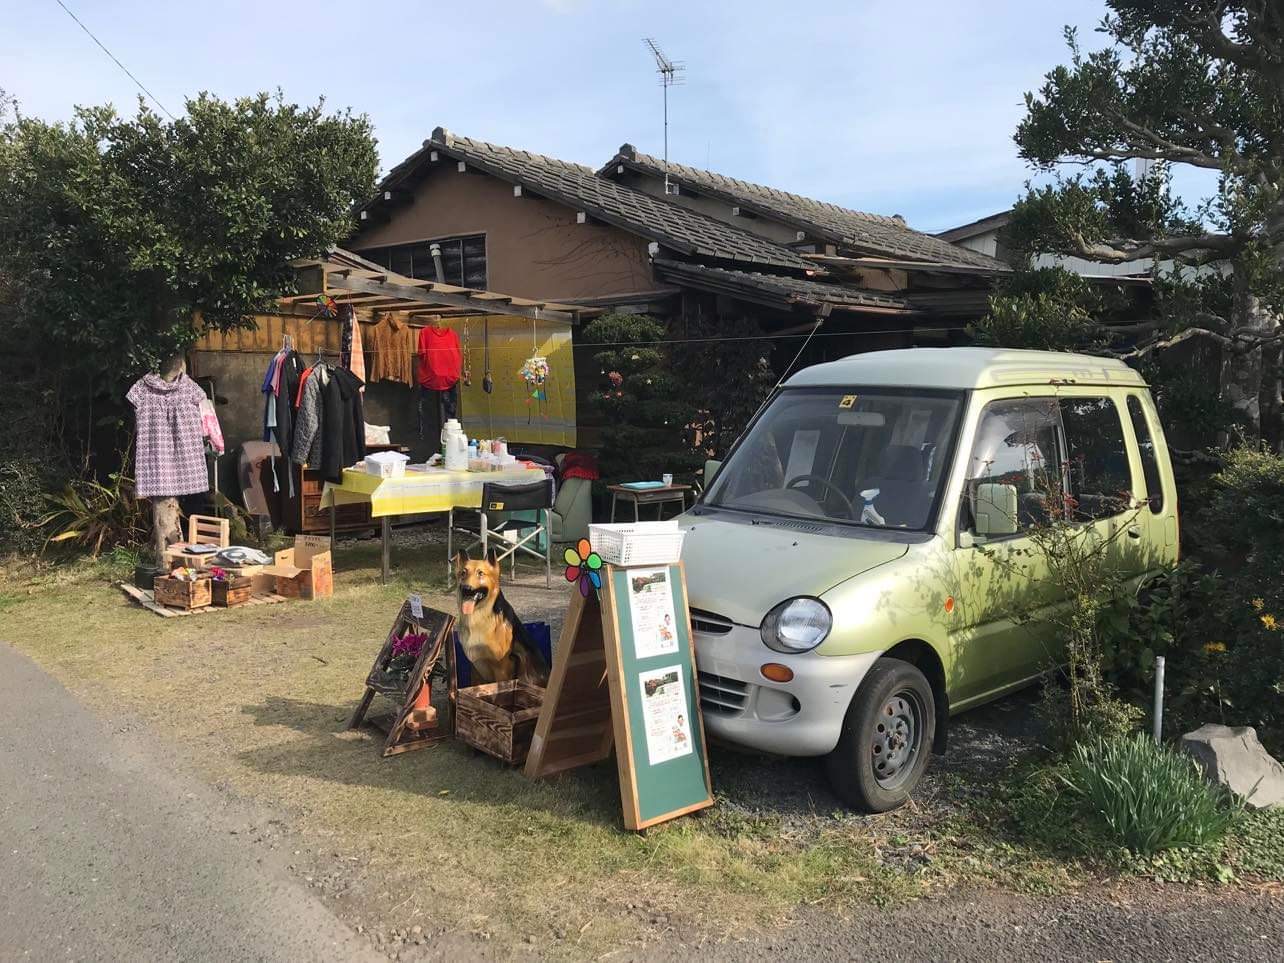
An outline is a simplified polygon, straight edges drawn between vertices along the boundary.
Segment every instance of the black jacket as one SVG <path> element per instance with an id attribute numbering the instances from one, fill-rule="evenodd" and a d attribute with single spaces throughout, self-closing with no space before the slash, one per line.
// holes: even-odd
<path id="1" fill-rule="evenodd" d="M 322 421 L 321 425 L 322 445 L 321 470 L 325 481 L 337 483 L 342 480 L 342 471 L 365 457 L 364 426 L 364 413 L 361 389 L 364 383 L 347 369 L 330 366 L 328 382 L 322 388 Z"/>

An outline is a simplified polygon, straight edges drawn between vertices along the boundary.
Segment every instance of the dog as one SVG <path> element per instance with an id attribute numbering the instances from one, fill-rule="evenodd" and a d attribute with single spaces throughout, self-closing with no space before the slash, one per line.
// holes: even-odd
<path id="1" fill-rule="evenodd" d="M 473 667 L 475 682 L 501 682 L 515 679 L 542 687 L 547 685 L 549 672 L 547 664 L 512 607 L 504 597 L 500 588 L 500 566 L 493 549 L 485 559 L 472 560 L 464 550 L 457 553 L 454 560 L 460 607 L 458 630 L 460 642 Z"/>

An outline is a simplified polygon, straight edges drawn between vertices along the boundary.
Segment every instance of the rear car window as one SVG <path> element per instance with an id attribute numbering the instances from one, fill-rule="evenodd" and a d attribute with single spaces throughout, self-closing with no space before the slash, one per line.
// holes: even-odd
<path id="1" fill-rule="evenodd" d="M 1127 406 L 1139 449 L 1150 510 L 1156 514 L 1162 512 L 1164 504 L 1164 496 L 1156 450 L 1140 399 L 1134 395 L 1128 395 Z"/>

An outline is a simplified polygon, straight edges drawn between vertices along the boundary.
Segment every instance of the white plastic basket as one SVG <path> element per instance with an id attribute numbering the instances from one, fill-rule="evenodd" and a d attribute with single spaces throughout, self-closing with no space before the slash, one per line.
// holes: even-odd
<path id="1" fill-rule="evenodd" d="M 686 533 L 678 528 L 676 520 L 659 522 L 643 522 L 631 524 L 593 524 L 589 526 L 591 547 L 605 562 L 621 566 L 673 564 L 680 560 L 682 545 Z"/>

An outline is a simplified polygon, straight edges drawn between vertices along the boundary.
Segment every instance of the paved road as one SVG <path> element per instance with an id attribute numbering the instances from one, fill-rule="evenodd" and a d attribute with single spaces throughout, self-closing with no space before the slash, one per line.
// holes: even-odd
<path id="1" fill-rule="evenodd" d="M 308 891 L 292 881 L 269 851 L 232 830 L 246 825 L 246 816 L 208 786 L 170 771 L 170 754 L 134 733 L 125 739 L 87 711 L 57 683 L 8 645 L 0 642 L 0 960 L 181 960 L 186 961 L 383 960 Z"/>

